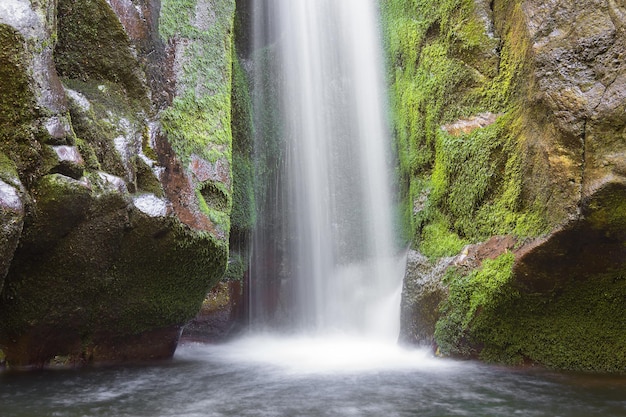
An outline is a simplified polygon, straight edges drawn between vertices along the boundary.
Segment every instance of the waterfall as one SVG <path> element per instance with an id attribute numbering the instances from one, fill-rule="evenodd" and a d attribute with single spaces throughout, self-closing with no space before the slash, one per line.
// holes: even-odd
<path id="1" fill-rule="evenodd" d="M 390 188 L 390 140 L 385 116 L 386 102 L 376 0 L 264 0 L 254 5 L 254 94 L 259 214 L 260 224 L 255 235 L 251 283 L 251 319 L 265 323 L 272 319 L 294 328 L 323 333 L 335 332 L 395 341 L 399 330 L 399 306 L 403 264 L 394 254 L 392 199 Z"/>

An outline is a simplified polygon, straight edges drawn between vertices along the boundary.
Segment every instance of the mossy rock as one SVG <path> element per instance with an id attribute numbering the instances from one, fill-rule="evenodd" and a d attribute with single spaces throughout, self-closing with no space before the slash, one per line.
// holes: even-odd
<path id="1" fill-rule="evenodd" d="M 467 276 L 453 274 L 449 276 L 450 288 L 450 298 L 443 304 L 442 317 L 437 324 L 435 335 L 441 354 L 465 357 L 478 357 L 486 361 L 516 365 L 527 363 L 539 364 L 550 368 L 594 372 L 612 372 L 623 373 L 626 368 L 625 330 L 626 322 L 623 312 L 623 306 L 626 299 L 626 284 L 624 267 L 585 277 L 572 277 L 559 283 L 559 288 L 541 293 L 527 292 L 511 272 L 513 255 L 508 255 L 495 263 L 487 263 L 482 269 Z"/>
<path id="2" fill-rule="evenodd" d="M 81 152 L 86 158 L 87 166 L 93 170 L 101 170 L 131 181 L 128 163 L 115 146 L 115 139 L 131 135 L 136 136 L 138 142 L 139 134 L 143 129 L 144 120 L 139 119 L 140 109 L 134 106 L 136 102 L 127 97 L 124 90 L 118 85 L 108 82 L 93 80 L 86 81 L 67 79 L 63 79 L 64 84 L 69 88 L 80 93 L 89 103 L 89 108 L 85 109 L 73 100 L 70 100 L 70 112 L 73 129 L 78 139 Z"/>
<path id="3" fill-rule="evenodd" d="M 519 247 L 493 260 L 484 260 L 480 269 L 450 268 L 444 280 L 450 295 L 441 305 L 435 337 L 441 353 L 514 364 L 533 362 L 556 368 L 606 372 L 625 372 L 624 269 L 626 258 L 624 253 L 623 130 L 623 95 L 614 94 L 616 82 L 598 83 L 598 77 L 614 80 L 623 77 L 623 60 L 615 59 L 623 48 L 623 37 L 612 22 L 615 5 L 592 0 L 585 9 L 567 2 L 551 8 L 540 2 L 452 0 L 437 2 L 427 1 L 386 0 L 382 2 L 393 111 L 393 124 L 398 143 L 400 189 L 403 199 L 405 223 L 414 245 L 434 262 L 443 257 L 456 255 L 464 245 L 488 240 L 493 235 L 515 236 Z M 472 130 L 448 129 L 451 125 L 485 113 L 495 114 L 495 122 Z M 580 28 L 552 37 L 584 10 Z M 598 99 L 603 90 L 611 100 Z"/>
<path id="4" fill-rule="evenodd" d="M 0 297 L 0 342 L 9 366 L 43 366 L 58 356 L 66 363 L 135 360 L 172 356 L 182 325 L 196 314 L 207 291 L 224 275 L 228 256 L 227 241 L 231 206 L 231 62 L 234 1 L 188 2 L 163 2 L 161 20 L 165 28 L 182 28 L 193 47 L 185 51 L 185 58 L 194 61 L 186 73 L 174 75 L 182 93 L 172 107 L 163 112 L 161 132 L 165 131 L 177 153 L 169 152 L 167 140 L 157 130 L 153 138 L 149 126 L 155 120 L 141 68 L 142 57 L 138 58 L 117 16 L 105 0 L 60 0 L 57 5 L 58 39 L 54 33 L 49 41 L 55 41 L 54 61 L 69 99 L 69 114 L 51 115 L 68 121 L 67 136 L 52 144 L 76 146 L 85 164 L 68 177 L 56 170 L 59 160 L 52 147 L 41 142 L 52 139 L 44 126 L 29 74 L 31 45 L 18 33 L 6 25 L 0 25 L 0 110 L 0 182 L 25 185 L 24 200 L 25 206 L 23 234 L 10 262 Z M 196 180 L 186 164 L 194 152 L 223 166 L 224 180 Z M 191 199 L 183 201 L 196 208 L 199 222 L 184 216 L 173 201 L 180 183 L 190 188 Z M 187 31 L 193 24 L 192 13 L 210 3 L 216 10 L 216 25 L 200 22 L 204 29 Z M 173 185 L 154 173 L 160 162 L 180 181 Z M 138 202 L 141 197 L 158 203 L 160 210 L 153 212 Z M 185 25 L 176 20 L 189 11 Z"/>
<path id="5" fill-rule="evenodd" d="M 436 339 L 442 353 L 461 356 L 475 356 L 490 361 L 512 364 L 536 363 L 553 368 L 583 371 L 623 373 L 626 369 L 626 317 L 623 313 L 626 300 L 626 212 L 622 207 L 626 197 L 625 181 L 610 181 L 586 199 L 581 211 L 585 215 L 569 223 L 547 236 L 525 244 L 493 261 L 485 261 L 481 269 L 466 274 L 450 270 L 448 277 L 450 296 L 442 305 L 442 318 L 437 324 Z"/>
<path id="6" fill-rule="evenodd" d="M 226 267 L 227 247 L 208 233 L 192 230 L 172 216 L 148 216 L 133 206 L 128 196 L 101 187 L 95 177 L 91 182 L 91 193 L 86 187 L 82 188 L 72 180 L 56 176 L 45 176 L 37 190 L 39 201 L 36 217 L 28 222 L 25 232 L 29 238 L 24 239 L 16 253 L 8 274 L 0 310 L 0 340 L 11 366 L 42 365 L 58 354 L 66 354 L 76 358 L 87 357 L 99 362 L 98 346 L 107 351 L 106 360 L 125 360 L 114 356 L 113 350 L 126 351 L 125 341 L 149 334 L 159 329 L 179 328 L 196 314 L 206 293 L 222 276 Z M 76 198 L 83 203 L 73 205 L 73 212 L 62 217 L 61 207 L 67 207 Z M 55 225 L 36 221 L 50 218 L 58 219 Z M 44 242 L 34 239 L 36 234 L 51 237 Z M 170 341 L 175 346 L 177 334 Z"/>
<path id="7" fill-rule="evenodd" d="M 471 0 L 449 0 L 437 3 L 424 1 L 384 0 L 382 7 L 392 88 L 393 122 L 399 149 L 400 192 L 403 198 L 405 235 L 410 236 L 414 246 L 431 258 L 454 255 L 466 244 L 483 241 L 494 235 L 513 234 L 522 237 L 532 237 L 544 233 L 564 219 L 561 211 L 552 216 L 547 195 L 527 187 L 531 177 L 542 184 L 548 184 L 552 178 L 548 175 L 525 176 L 528 163 L 536 163 L 529 141 L 534 129 L 524 111 L 530 80 L 529 42 L 523 13 L 515 2 L 506 1 L 491 5 Z M 454 131 L 445 127 L 485 114 L 491 115 L 493 121 L 471 129 Z"/>
<path id="8" fill-rule="evenodd" d="M 61 76 L 83 80 L 93 79 L 112 82 L 124 86 L 129 97 L 142 101 L 147 98 L 147 91 L 137 59 L 133 56 L 130 41 L 119 20 L 105 0 L 60 0 L 57 9 L 57 27 L 58 39 L 54 52 L 54 57 L 57 70 Z"/>
<path id="9" fill-rule="evenodd" d="M 433 266 L 429 259 L 419 252 L 410 250 L 407 255 L 407 265 L 403 282 L 400 323 L 400 331 L 399 342 L 406 344 L 432 347 L 434 343 L 435 326 L 439 318 L 439 306 L 447 296 L 447 288 L 442 282 L 442 277 L 450 263 L 452 258 L 442 259 L 439 265 Z"/>
<path id="10" fill-rule="evenodd" d="M 14 28 L 0 23 L 0 92 L 0 148 L 0 152 L 4 153 L 15 165 L 21 179 L 27 184 L 33 179 L 41 175 L 44 149 L 38 139 L 41 135 L 35 122 L 42 115 L 36 103 L 33 87 L 33 81 L 27 76 L 31 58 L 28 54 L 25 39 Z"/>
<path id="11" fill-rule="evenodd" d="M 161 198 L 164 194 L 163 187 L 154 173 L 151 167 L 140 157 L 133 157 L 132 163 L 136 171 L 136 188 L 138 192 L 149 192 Z"/>
<path id="12" fill-rule="evenodd" d="M 70 92 L 70 113 L 77 146 L 85 160 L 86 168 L 92 172 L 103 171 L 125 179 L 130 190 L 134 192 L 148 192 L 163 196 L 162 186 L 152 169 L 157 163 L 158 156 L 150 144 L 148 129 L 148 121 L 144 120 L 145 115 L 137 105 L 137 101 L 128 98 L 123 88 L 109 82 L 90 80 L 86 82 L 72 79 L 62 79 Z M 78 99 L 71 98 L 79 94 Z"/>
<path id="13" fill-rule="evenodd" d="M 208 1 L 186 0 L 167 0 L 162 2 L 160 28 L 161 36 L 176 49 L 171 51 L 179 69 L 174 75 L 176 79 L 176 96 L 170 106 L 162 114 L 161 120 L 163 128 L 173 149 L 184 165 L 188 165 L 193 154 L 212 162 L 224 157 L 230 162 L 232 158 L 231 105 L 231 91 L 233 42 L 234 0 L 214 0 Z M 211 17 L 205 20 L 196 19 L 196 14 L 202 12 Z"/>
<path id="14" fill-rule="evenodd" d="M 233 143 L 233 207 L 231 215 L 231 233 L 245 239 L 245 235 L 251 232 L 255 222 L 254 183 L 253 152 L 253 135 L 252 108 L 247 76 L 237 58 L 233 63 L 232 106 L 231 112 Z"/>
<path id="15" fill-rule="evenodd" d="M 86 218 L 88 208 L 91 198 L 91 191 L 88 184 L 60 174 L 51 174 L 43 177 L 36 183 L 31 191 L 36 204 L 32 213 L 26 220 L 26 229 L 24 233 L 23 241 L 31 243 L 43 251 L 68 234 L 72 229 Z"/>
<path id="16" fill-rule="evenodd" d="M 25 208 L 27 200 L 24 192 L 24 188 L 18 178 L 14 165 L 4 155 L 0 153 L 0 294 L 2 291 L 5 277 L 12 260 L 14 252 L 17 247 L 22 231 L 25 212 Z"/>
<path id="17" fill-rule="evenodd" d="M 26 42 L 22 35 L 10 26 L 0 23 L 0 63 L 0 88 L 3 93 L 0 97 L 0 125 L 4 129 L 9 125 L 13 126 L 31 122 L 36 115 L 34 98 L 31 88 L 31 81 L 28 77 L 27 72 L 28 63 L 26 49 Z M 5 135 L 9 133 L 2 130 Z"/>

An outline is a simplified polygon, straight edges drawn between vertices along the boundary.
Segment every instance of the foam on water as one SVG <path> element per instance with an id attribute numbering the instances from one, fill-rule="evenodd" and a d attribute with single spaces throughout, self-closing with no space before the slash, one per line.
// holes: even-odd
<path id="1" fill-rule="evenodd" d="M 409 371 L 417 369 L 444 369 L 453 366 L 455 362 L 438 360 L 427 350 L 410 349 L 384 341 L 373 341 L 368 338 L 356 337 L 330 333 L 324 336 L 318 334 L 311 336 L 302 335 L 296 336 L 278 336 L 274 334 L 252 334 L 227 344 L 210 346 L 199 344 L 187 344 L 177 351 L 177 358 L 195 357 L 205 354 L 221 360 L 242 366 L 266 367 L 283 373 L 300 375 L 315 374 L 349 374 L 379 371 Z"/>

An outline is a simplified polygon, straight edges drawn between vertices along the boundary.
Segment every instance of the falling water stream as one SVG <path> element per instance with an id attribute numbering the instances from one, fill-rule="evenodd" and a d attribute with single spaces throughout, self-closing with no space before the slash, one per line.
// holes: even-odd
<path id="1" fill-rule="evenodd" d="M 257 195 L 262 221 L 254 242 L 251 307 L 253 326 L 263 330 L 222 345 L 187 344 L 180 346 L 171 362 L 127 367 L 0 374 L 0 417 L 82 416 L 153 417 L 250 416 L 370 416 L 374 417 L 513 416 L 553 417 L 626 416 L 626 378 L 549 372 L 545 370 L 501 368 L 468 361 L 464 362 L 434 358 L 429 351 L 404 349 L 396 344 L 403 263 L 394 247 L 389 170 L 389 141 L 386 124 L 375 0 L 255 0 L 255 86 L 258 175 L 263 177 Z"/>
<path id="2" fill-rule="evenodd" d="M 271 119 L 272 129 L 264 129 L 264 118 L 257 118 L 257 156 L 280 149 L 279 165 L 268 177 L 277 179 L 272 188 L 279 191 L 258 197 L 267 201 L 261 206 L 274 208 L 275 216 L 259 216 L 260 225 L 254 245 L 255 256 L 252 263 L 251 309 L 253 326 L 290 333 L 292 338 L 284 338 L 272 350 L 281 361 L 290 358 L 319 367 L 351 367 L 355 358 L 360 363 L 377 364 L 400 352 L 396 344 L 399 331 L 400 301 L 404 261 L 394 248 L 390 170 L 390 140 L 385 117 L 386 105 L 376 2 L 360 0 L 321 0 L 313 1 L 267 0 L 257 4 L 253 11 L 255 17 L 253 70 L 255 83 L 255 106 L 257 115 L 275 107 L 278 113 Z M 271 227 L 281 229 L 283 234 L 265 233 Z M 267 158 L 259 157 L 260 162 L 267 165 Z M 273 139 L 278 146 L 266 146 Z M 269 172 L 258 166 L 257 172 Z"/>
<path id="3" fill-rule="evenodd" d="M 260 3 L 254 11 L 257 62 L 254 66 L 258 90 L 263 88 L 262 78 L 270 74 L 277 91 L 273 100 L 257 92 L 256 106 L 261 113 L 271 102 L 280 112 L 273 122 L 280 127 L 283 175 L 276 186 L 284 200 L 284 205 L 271 194 L 267 196 L 281 211 L 278 216 L 284 236 L 263 236 L 254 243 L 263 270 L 256 269 L 253 261 L 253 283 L 282 278 L 275 291 L 279 294 L 277 303 L 268 305 L 263 293 L 252 288 L 252 313 L 262 317 L 273 317 L 272 308 L 295 330 L 304 330 L 322 335 L 340 333 L 371 340 L 395 342 L 398 337 L 400 294 L 403 273 L 402 260 L 397 258 L 394 249 L 390 171 L 390 140 L 386 123 L 382 54 L 379 43 L 376 2 L 360 0 L 322 0 L 312 1 L 271 0 Z M 285 246 L 276 262 L 269 266 L 262 262 L 268 257 L 263 250 L 275 239 L 282 239 Z M 273 56 L 272 66 L 262 64 L 264 54 Z M 257 141 L 269 141 L 262 129 Z"/>

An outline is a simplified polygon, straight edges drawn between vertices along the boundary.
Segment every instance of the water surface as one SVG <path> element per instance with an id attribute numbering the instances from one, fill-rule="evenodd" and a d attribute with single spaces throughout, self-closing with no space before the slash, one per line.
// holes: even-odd
<path id="1" fill-rule="evenodd" d="M 555 417 L 626 416 L 626 377 L 558 373 L 537 369 L 514 370 L 477 363 L 438 359 L 423 351 L 408 351 L 387 345 L 361 345 L 357 342 L 300 338 L 289 341 L 255 337 L 224 345 L 189 344 L 180 347 L 172 361 L 155 365 L 0 375 L 0 413 L 1 417 L 44 416 L 192 417 L 209 416 L 362 416 L 382 417 L 405 416 L 536 416 Z"/>

